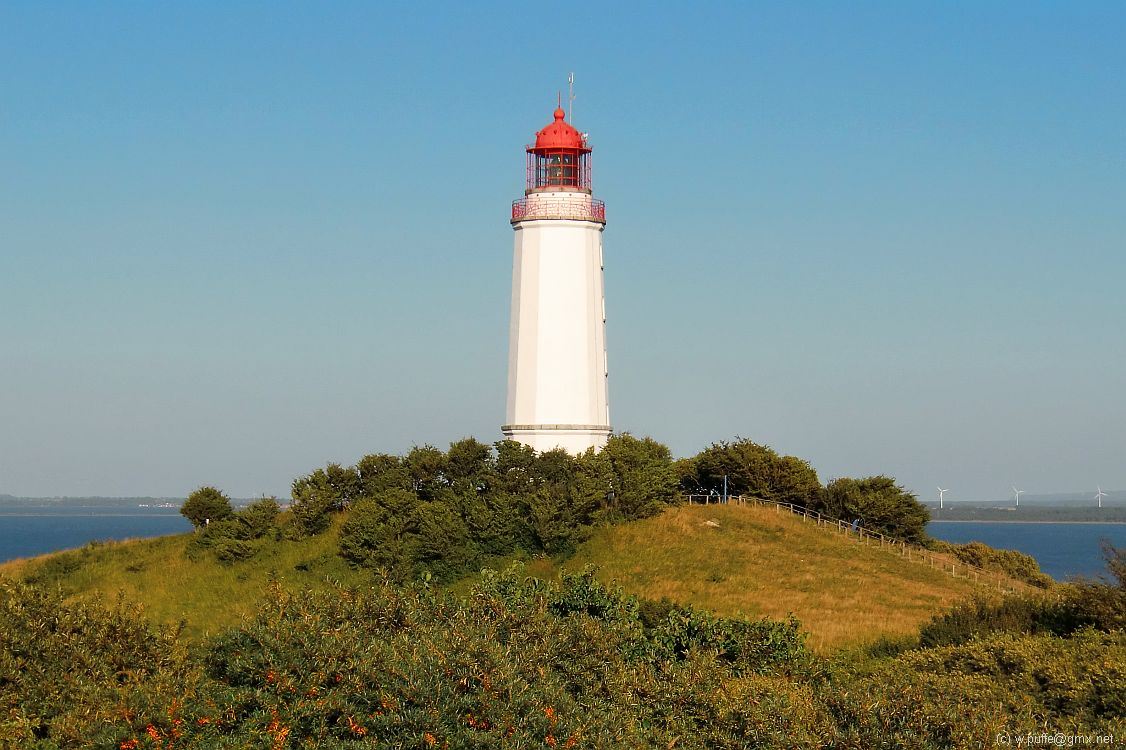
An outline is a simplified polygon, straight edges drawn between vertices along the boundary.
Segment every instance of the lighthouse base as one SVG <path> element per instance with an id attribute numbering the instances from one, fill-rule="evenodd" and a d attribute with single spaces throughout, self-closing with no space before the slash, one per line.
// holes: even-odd
<path id="1" fill-rule="evenodd" d="M 592 448 L 597 451 L 604 447 L 611 432 L 611 427 L 607 425 L 578 425 L 546 424 L 544 425 L 504 425 L 501 429 L 506 439 L 513 440 L 529 446 L 539 452 L 562 449 L 573 455 L 579 455 Z"/>

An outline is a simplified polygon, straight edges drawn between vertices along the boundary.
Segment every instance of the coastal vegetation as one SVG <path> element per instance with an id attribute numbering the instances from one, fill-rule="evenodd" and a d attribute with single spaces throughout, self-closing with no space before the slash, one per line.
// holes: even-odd
<path id="1" fill-rule="evenodd" d="M 903 640 L 897 650 L 823 658 L 808 650 L 798 621 L 718 617 L 692 607 L 637 599 L 599 582 L 588 570 L 545 583 L 517 567 L 484 575 L 465 597 L 438 590 L 423 582 L 401 584 L 379 575 L 362 588 L 329 587 L 296 595 L 274 586 L 260 610 L 240 626 L 198 643 L 187 643 L 176 629 L 155 629 L 124 602 L 68 602 L 59 594 L 23 583 L 0 582 L 0 699 L 7 711 L 0 723 L 0 737 L 8 746 L 36 748 L 431 747 L 957 747 L 977 745 L 1002 734 L 1044 727 L 1079 734 L 1111 734 L 1126 731 L 1126 641 L 1121 630 L 1108 630 L 1097 620 L 1060 636 L 1021 625 L 1017 616 L 998 629 L 995 610 L 966 610 L 958 616 L 979 629 L 939 647 Z"/>
<path id="2" fill-rule="evenodd" d="M 236 511 L 218 488 L 200 488 L 188 509 L 195 533 L 147 541 L 98 545 L 0 567 L 0 747 L 59 748 L 660 747 L 908 747 L 941 748 L 993 743 L 996 736 L 1045 730 L 1126 735 L 1126 557 L 1107 548 L 1109 581 L 1057 585 L 1043 579 L 1033 561 L 973 545 L 942 548 L 954 557 L 1039 586 L 1011 596 L 818 526 L 767 505 L 682 506 L 684 492 L 711 492 L 726 479 L 728 491 L 820 510 L 918 545 L 941 546 L 921 535 L 919 503 L 888 477 L 834 480 L 824 487 L 807 463 L 745 440 L 715 444 L 692 459 L 677 461 L 656 441 L 621 435 L 598 454 L 537 453 L 517 444 L 460 440 L 445 451 L 423 445 L 402 456 L 368 455 L 352 466 L 332 464 L 295 480 L 289 509 L 268 497 Z"/>
<path id="3" fill-rule="evenodd" d="M 1018 507 L 1011 506 L 961 504 L 957 505 L 948 504 L 942 509 L 930 505 L 931 520 L 940 521 L 1028 522 L 1053 523 L 1126 523 L 1126 506 L 1117 501 L 1117 505 L 1108 503 L 1100 508 L 1090 504 L 1082 505 L 1072 502 L 1065 504 L 1023 504 Z"/>

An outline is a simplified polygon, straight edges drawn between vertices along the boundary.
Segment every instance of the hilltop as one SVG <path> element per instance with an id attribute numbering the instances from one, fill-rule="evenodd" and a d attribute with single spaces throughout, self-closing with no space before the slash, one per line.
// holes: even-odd
<path id="1" fill-rule="evenodd" d="M 673 507 L 658 517 L 601 530 L 561 567 L 574 571 L 588 564 L 596 566 L 600 580 L 615 582 L 634 595 L 687 603 L 722 614 L 782 619 L 792 612 L 811 634 L 811 646 L 820 649 L 872 641 L 880 637 L 907 634 L 955 602 L 979 594 L 992 594 L 991 589 L 876 546 L 866 546 L 850 535 L 840 535 L 772 507 L 747 505 Z"/>
<path id="2" fill-rule="evenodd" d="M 878 547 L 865 545 L 764 506 L 676 506 L 652 518 L 598 529 L 567 558 L 516 556 L 489 561 L 497 569 L 523 558 L 529 573 L 549 578 L 593 564 L 601 581 L 619 584 L 626 592 L 655 601 L 664 598 L 726 615 L 783 618 L 792 612 L 811 634 L 811 645 L 820 650 L 909 633 L 951 604 L 988 589 Z M 372 571 L 351 566 L 338 554 L 341 529 L 350 516 L 346 511 L 322 534 L 300 540 L 271 537 L 252 558 L 227 565 L 192 547 L 194 534 L 91 545 L 75 550 L 0 565 L 0 572 L 60 588 L 70 597 L 123 597 L 143 605 L 146 616 L 155 623 L 185 623 L 192 637 L 209 636 L 240 623 L 259 609 L 272 580 L 291 591 L 370 586 L 374 579 Z M 453 590 L 466 591 L 479 577 L 470 575 L 452 583 Z M 284 513 L 278 522 L 282 528 L 288 521 Z"/>
<path id="3" fill-rule="evenodd" d="M 447 452 L 423 445 L 402 456 L 371 455 L 348 467 L 330 464 L 294 481 L 292 505 L 283 513 L 275 499 L 266 497 L 238 511 L 218 488 L 200 487 L 180 508 L 197 529 L 193 534 L 150 541 L 102 544 L 1 568 L 74 597 L 118 596 L 143 604 L 153 623 L 185 623 L 190 636 L 202 638 L 238 624 L 257 611 L 266 591 L 275 583 L 290 591 L 369 586 L 382 572 L 398 583 L 423 580 L 464 593 L 484 568 L 503 569 L 514 561 L 526 561 L 530 572 L 548 580 L 592 564 L 600 578 L 644 599 L 693 606 L 725 615 L 785 617 L 792 613 L 811 631 L 813 645 L 821 650 L 907 633 L 953 603 L 982 589 L 969 580 L 917 562 L 925 537 L 926 509 L 889 477 L 841 478 L 823 486 L 807 462 L 746 440 L 715 444 L 694 458 L 673 462 L 668 448 L 650 438 L 613 436 L 601 452 L 574 457 L 561 451 L 537 452 L 509 440 L 490 446 L 470 438 L 451 444 Z M 862 537 L 807 523 L 782 508 L 822 517 L 864 519 L 864 538 L 895 541 L 898 552 L 856 543 Z M 767 505 L 681 506 L 684 490 L 712 490 L 720 486 Z M 1034 560 L 1001 567 L 1027 581 L 1037 582 Z M 983 564 L 993 553 L 976 550 L 971 558 L 949 557 L 948 565 Z M 993 578 L 991 591 L 1015 587 Z"/>

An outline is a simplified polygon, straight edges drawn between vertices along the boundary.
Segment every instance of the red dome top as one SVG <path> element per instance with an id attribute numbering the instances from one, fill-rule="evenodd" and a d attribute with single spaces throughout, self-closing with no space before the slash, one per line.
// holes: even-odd
<path id="1" fill-rule="evenodd" d="M 535 145 L 529 151 L 545 149 L 577 149 L 585 151 L 589 150 L 581 133 L 565 121 L 566 113 L 561 107 L 557 107 L 554 112 L 554 121 L 537 132 Z"/>

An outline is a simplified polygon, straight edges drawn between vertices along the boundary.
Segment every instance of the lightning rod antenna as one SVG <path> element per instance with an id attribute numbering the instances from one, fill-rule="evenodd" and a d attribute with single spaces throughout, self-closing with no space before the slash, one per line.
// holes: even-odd
<path id="1" fill-rule="evenodd" d="M 568 74 L 569 94 L 568 120 L 573 126 L 573 103 L 575 99 L 574 88 L 574 73 L 572 72 Z"/>

